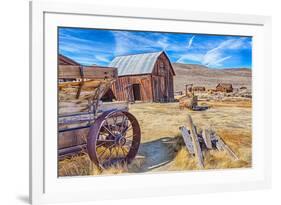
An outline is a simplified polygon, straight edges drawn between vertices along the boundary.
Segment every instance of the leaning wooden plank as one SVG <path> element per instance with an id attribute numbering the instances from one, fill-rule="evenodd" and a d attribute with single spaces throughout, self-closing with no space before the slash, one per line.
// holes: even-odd
<path id="1" fill-rule="evenodd" d="M 202 136 L 205 144 L 208 149 L 212 149 L 212 145 L 210 131 L 209 129 L 203 129 Z"/>
<path id="2" fill-rule="evenodd" d="M 231 149 L 220 137 L 215 134 L 213 135 L 216 141 L 216 145 L 217 149 L 221 151 L 225 150 L 234 160 L 238 160 L 239 159 L 238 157 Z"/>
<path id="3" fill-rule="evenodd" d="M 196 134 L 196 130 L 191 117 L 189 114 L 187 117 L 187 129 L 191 130 L 190 131 L 190 134 L 193 142 L 195 155 L 196 156 L 198 160 L 198 164 L 200 168 L 204 168 L 203 157 L 203 156 L 199 142 L 197 132 Z"/>
<path id="4" fill-rule="evenodd" d="M 219 136 L 218 138 L 219 142 L 223 148 L 234 160 L 238 160 L 239 159 L 237 155 L 232 151 L 230 147 L 226 144 L 225 143 Z"/>
<path id="5" fill-rule="evenodd" d="M 192 139 L 186 127 L 182 126 L 183 127 L 180 127 L 181 132 L 186 146 L 190 154 L 194 154 L 194 150 L 192 142 Z"/>
<path id="6" fill-rule="evenodd" d="M 117 77 L 117 68 L 108 67 L 92 66 L 84 66 L 82 67 L 83 77 L 86 79 L 116 79 Z M 71 79 L 82 78 L 80 71 L 81 66 L 67 65 L 59 65 L 59 69 L 58 73 L 59 75 L 59 79 Z"/>

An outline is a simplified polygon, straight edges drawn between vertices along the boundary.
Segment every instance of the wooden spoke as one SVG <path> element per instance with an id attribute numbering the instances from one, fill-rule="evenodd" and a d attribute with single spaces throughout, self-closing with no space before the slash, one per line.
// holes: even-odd
<path id="1" fill-rule="evenodd" d="M 101 114 L 95 121 L 95 123 L 89 132 L 90 134 L 87 138 L 88 141 L 87 144 L 88 153 L 92 161 L 103 169 L 108 165 L 112 163 L 115 163 L 118 158 L 119 159 L 127 163 L 130 163 L 137 153 L 139 147 L 141 134 L 139 125 L 135 117 L 131 114 L 125 111 L 117 111 Z M 91 143 L 95 143 L 96 146 L 90 146 Z"/>
<path id="2" fill-rule="evenodd" d="M 124 134 L 132 129 L 132 122 L 128 127 L 127 126 L 125 130 L 123 130 L 122 135 L 124 135 Z"/>
<path id="3" fill-rule="evenodd" d="M 126 139 L 132 138 L 136 135 L 133 134 L 129 136 L 125 136 Z"/>
<path id="4" fill-rule="evenodd" d="M 123 147 L 121 145 L 121 151 L 123 152 L 124 156 L 126 156 L 126 152 L 125 154 Z"/>
<path id="5" fill-rule="evenodd" d="M 112 155 L 112 148 L 109 149 L 110 153 L 107 159 L 105 160 L 109 160 Z"/>
<path id="6" fill-rule="evenodd" d="M 116 134 L 112 133 L 112 131 L 107 128 L 108 127 L 102 126 L 108 133 L 115 137 L 115 135 Z"/>
<path id="7" fill-rule="evenodd" d="M 100 144 L 95 147 L 97 148 L 101 146 L 106 144 L 106 142 L 104 142 Z"/>
<path id="8" fill-rule="evenodd" d="M 110 146 L 105 149 L 102 153 L 102 154 L 99 155 L 99 158 L 101 158 L 106 151 L 110 148 L 114 146 L 116 144 L 114 144 Z"/>
<path id="9" fill-rule="evenodd" d="M 124 157 L 127 153 L 128 155 L 128 151 L 122 147 L 121 148 L 124 154 Z M 125 154 L 125 152 L 126 152 L 126 153 Z"/>
<path id="10" fill-rule="evenodd" d="M 115 140 L 101 139 L 103 140 L 99 139 L 96 141 L 101 142 L 115 142 Z"/>

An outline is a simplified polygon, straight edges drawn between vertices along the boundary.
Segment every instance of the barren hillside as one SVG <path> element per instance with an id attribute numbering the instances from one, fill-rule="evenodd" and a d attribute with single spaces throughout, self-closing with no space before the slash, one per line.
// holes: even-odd
<path id="1" fill-rule="evenodd" d="M 187 64 L 173 63 L 173 67 L 175 71 L 176 75 L 174 79 L 174 87 L 175 91 L 179 91 L 184 90 L 184 84 L 192 83 L 196 86 L 204 86 L 208 88 L 215 88 L 216 85 L 221 82 L 224 83 L 230 83 L 236 88 L 240 88 L 241 86 L 245 86 L 251 90 L 251 69 L 241 68 L 216 69 L 212 69 L 202 65 L 191 64 Z"/>

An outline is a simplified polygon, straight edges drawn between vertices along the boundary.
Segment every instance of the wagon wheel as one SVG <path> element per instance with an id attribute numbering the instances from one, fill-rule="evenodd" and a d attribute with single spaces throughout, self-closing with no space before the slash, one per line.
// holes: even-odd
<path id="1" fill-rule="evenodd" d="M 124 111 L 113 111 L 109 112 L 106 112 L 97 118 L 94 123 L 90 129 L 87 140 L 87 148 L 90 158 L 95 164 L 101 168 L 104 168 L 108 166 L 117 162 L 125 163 L 129 163 L 133 160 L 136 155 L 138 151 L 139 146 L 141 137 L 141 133 L 139 124 L 137 120 L 133 115 L 128 112 Z"/>

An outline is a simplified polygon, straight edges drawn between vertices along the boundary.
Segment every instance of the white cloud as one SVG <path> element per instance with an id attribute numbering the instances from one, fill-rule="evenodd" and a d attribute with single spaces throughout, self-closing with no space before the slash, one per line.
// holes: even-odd
<path id="1" fill-rule="evenodd" d="M 189 54 L 182 55 L 177 61 L 177 63 L 186 63 L 186 61 L 194 61 L 200 63 L 202 62 L 204 55 L 205 54 L 195 53 L 187 53 Z"/>
<path id="2" fill-rule="evenodd" d="M 233 56 L 228 56 L 224 57 L 220 59 L 218 59 L 214 62 L 212 62 L 212 66 L 222 66 L 222 62 L 226 60 L 231 58 Z"/>
<path id="3" fill-rule="evenodd" d="M 193 40 L 195 37 L 195 35 L 193 35 L 190 39 L 188 43 L 188 47 L 186 48 L 190 49 L 192 45 L 193 41 Z"/>
<path id="4" fill-rule="evenodd" d="M 109 59 L 104 56 L 98 55 L 96 55 L 94 56 L 96 60 L 104 62 L 110 62 Z"/>
<path id="5" fill-rule="evenodd" d="M 222 66 L 222 62 L 223 62 L 231 58 L 231 56 L 225 56 L 225 52 L 228 50 L 234 50 L 243 48 L 247 48 L 248 45 L 245 42 L 245 38 L 241 37 L 242 38 L 229 39 L 222 42 L 214 48 L 210 49 L 212 50 L 207 51 L 203 58 L 201 63 L 205 65 L 213 67 L 218 66 Z"/>
<path id="6" fill-rule="evenodd" d="M 112 33 L 114 37 L 115 41 L 115 50 L 114 54 L 117 55 L 123 55 L 133 51 L 137 53 L 138 51 L 143 52 L 154 50 L 156 51 L 165 50 L 178 51 L 176 52 L 183 51 L 187 48 L 183 45 L 177 45 L 177 42 L 174 42 L 174 39 L 165 36 L 161 34 L 148 34 L 151 36 L 147 38 L 147 34 L 145 35 L 128 32 L 118 32 L 113 31 Z"/>
<path id="7" fill-rule="evenodd" d="M 159 39 L 156 44 L 160 46 L 159 47 L 163 48 L 162 49 L 162 50 L 166 50 L 170 44 L 169 43 L 167 38 L 165 37 L 163 37 Z"/>

